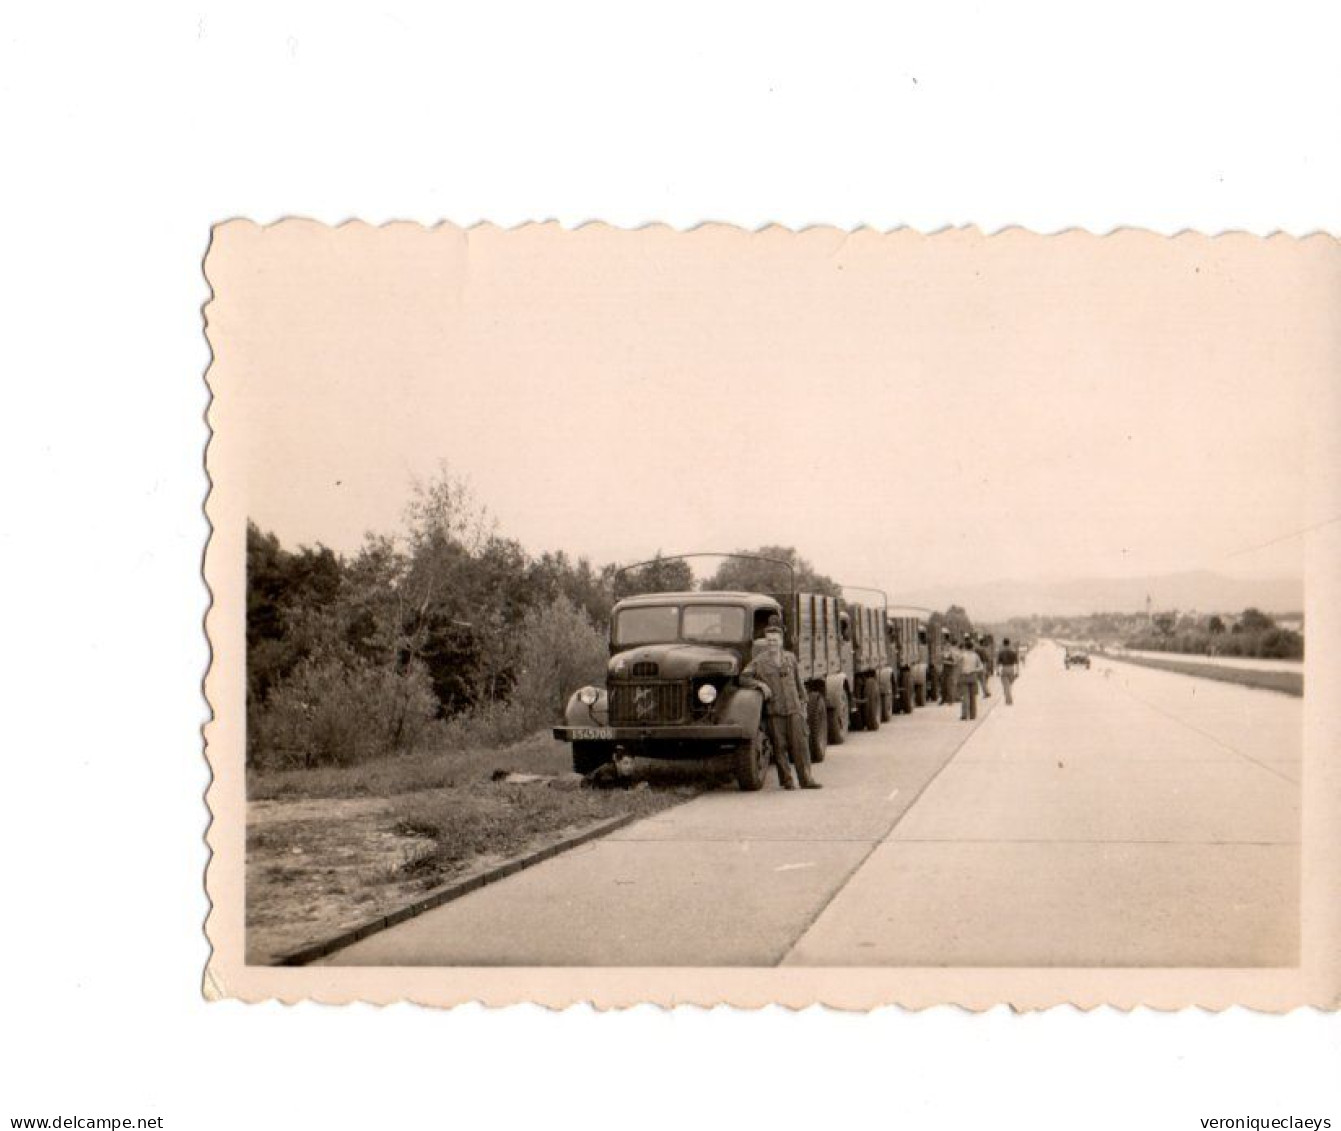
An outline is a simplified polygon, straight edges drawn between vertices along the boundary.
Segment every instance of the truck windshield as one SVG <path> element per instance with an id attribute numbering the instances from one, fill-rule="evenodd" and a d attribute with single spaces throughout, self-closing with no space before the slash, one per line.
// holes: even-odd
<path id="1" fill-rule="evenodd" d="M 617 615 L 615 641 L 621 645 L 631 645 L 675 641 L 678 635 L 679 608 L 675 606 L 654 606 L 624 609 Z"/>
<path id="2" fill-rule="evenodd" d="M 682 608 L 675 606 L 652 606 L 629 608 L 620 611 L 616 620 L 615 643 L 622 646 L 669 642 L 677 640 L 740 642 L 746 637 L 746 612 L 743 608 L 730 606 L 689 605 Z"/>

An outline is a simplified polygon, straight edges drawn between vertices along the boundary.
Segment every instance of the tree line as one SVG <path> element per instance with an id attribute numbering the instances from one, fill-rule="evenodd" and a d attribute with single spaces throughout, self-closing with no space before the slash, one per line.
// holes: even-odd
<path id="1" fill-rule="evenodd" d="M 1278 625 L 1273 617 L 1251 606 L 1227 623 L 1219 613 L 1205 616 L 1164 612 L 1153 615 L 1145 629 L 1127 638 L 1127 647 L 1140 650 L 1234 657 L 1282 659 L 1303 659 L 1304 643 L 1301 633 Z"/>
<path id="2" fill-rule="evenodd" d="M 1165 610 L 1153 614 L 1105 612 L 1078 616 L 1046 616 L 1016 617 L 1007 622 L 1004 630 L 1019 637 L 1056 636 L 1122 646 L 1137 650 L 1212 656 L 1282 659 L 1303 659 L 1304 641 L 1302 633 L 1278 623 L 1272 616 L 1252 606 L 1237 614 L 1203 614 Z"/>

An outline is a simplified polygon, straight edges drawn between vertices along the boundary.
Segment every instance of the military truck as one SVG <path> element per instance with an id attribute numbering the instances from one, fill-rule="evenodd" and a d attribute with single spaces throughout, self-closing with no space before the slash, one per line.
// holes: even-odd
<path id="1" fill-rule="evenodd" d="M 889 644 L 887 618 L 884 608 L 845 600 L 840 617 L 845 648 L 844 666 L 849 682 L 851 702 L 850 725 L 852 729 L 878 730 L 882 722 L 892 719 L 895 691 L 893 677 L 892 654 Z M 866 587 L 844 586 L 853 589 Z"/>
<path id="2" fill-rule="evenodd" d="M 828 745 L 843 745 L 852 726 L 853 715 L 862 707 L 857 698 L 856 655 L 852 615 L 837 598 L 813 593 L 800 593 L 776 596 L 783 608 L 785 646 L 797 656 L 802 679 L 807 691 L 807 716 L 812 762 L 824 762 Z"/>
<path id="3" fill-rule="evenodd" d="M 927 636 L 927 622 L 918 614 L 899 612 L 888 617 L 890 643 L 896 656 L 897 711 L 910 714 L 916 706 L 924 706 L 927 699 L 927 673 L 930 656 L 930 646 Z"/>
<path id="4" fill-rule="evenodd" d="M 674 759 L 729 758 L 740 789 L 749 791 L 761 789 L 772 755 L 760 691 L 740 684 L 740 673 L 749 662 L 754 641 L 762 636 L 772 615 L 783 620 L 786 647 L 795 653 L 806 692 L 812 761 L 824 761 L 828 741 L 843 742 L 847 725 L 835 740 L 831 717 L 847 720 L 852 697 L 841 662 L 839 605 L 835 597 L 793 592 L 781 595 L 724 591 L 691 591 L 634 595 L 616 603 L 612 615 L 606 687 L 582 687 L 568 700 L 564 725 L 553 728 L 554 737 L 571 743 L 574 770 L 587 775 L 620 755 Z"/>

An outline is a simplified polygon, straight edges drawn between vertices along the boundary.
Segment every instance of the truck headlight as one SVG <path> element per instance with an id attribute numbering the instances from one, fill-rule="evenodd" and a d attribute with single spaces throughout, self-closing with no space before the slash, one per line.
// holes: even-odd
<path id="1" fill-rule="evenodd" d="M 712 683 L 705 683 L 699 686 L 697 697 L 700 702 L 705 705 L 709 705 L 713 703 L 718 695 L 717 689 Z"/>
<path id="2" fill-rule="evenodd" d="M 577 693 L 578 700 L 585 705 L 591 706 L 598 700 L 600 692 L 598 688 L 591 686 L 587 686 L 580 689 Z"/>

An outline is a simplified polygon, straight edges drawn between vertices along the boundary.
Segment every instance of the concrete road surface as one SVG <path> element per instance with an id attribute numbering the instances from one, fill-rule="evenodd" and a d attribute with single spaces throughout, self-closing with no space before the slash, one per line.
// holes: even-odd
<path id="1" fill-rule="evenodd" d="M 740 966 L 802 965 L 1241 966 L 1293 964 L 1298 951 L 1300 699 L 1100 660 L 1090 669 L 1063 670 L 1061 651 L 1043 644 L 1031 652 L 1012 707 L 1003 707 L 998 685 L 978 723 L 961 723 L 957 707 L 928 707 L 833 749 L 816 774 L 826 787 L 818 792 L 711 793 L 376 935 L 325 959 L 331 965 Z"/>

